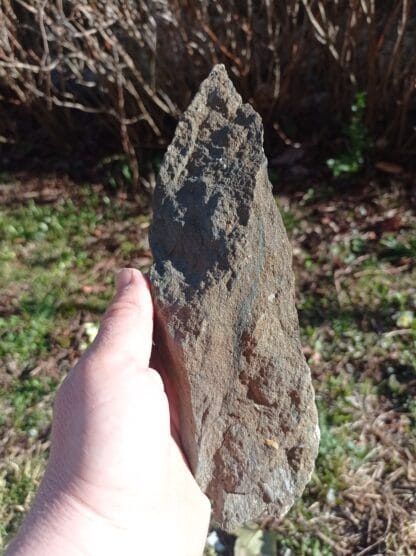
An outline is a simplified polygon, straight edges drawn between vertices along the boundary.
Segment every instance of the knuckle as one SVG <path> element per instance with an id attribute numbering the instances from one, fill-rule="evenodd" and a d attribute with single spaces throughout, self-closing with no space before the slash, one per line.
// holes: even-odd
<path id="1" fill-rule="evenodd" d="M 115 317 L 125 316 L 126 312 L 127 313 L 131 314 L 132 312 L 137 313 L 140 309 L 138 303 L 132 299 L 125 298 L 125 299 L 116 300 L 109 306 L 103 317 L 103 321 L 111 319 Z"/>

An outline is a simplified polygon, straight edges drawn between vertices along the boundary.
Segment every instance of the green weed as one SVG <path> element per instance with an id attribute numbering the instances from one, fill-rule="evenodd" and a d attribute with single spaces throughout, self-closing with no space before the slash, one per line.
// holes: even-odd
<path id="1" fill-rule="evenodd" d="M 29 377 L 25 378 L 15 379 L 5 392 L 1 393 L 0 403 L 3 408 L 2 413 L 9 423 L 17 430 L 30 436 L 38 436 L 39 430 L 44 428 L 49 425 L 51 414 L 51 408 L 44 403 L 45 399 L 51 396 L 55 392 L 58 382 L 49 377 Z"/>
<path id="2" fill-rule="evenodd" d="M 133 173 L 130 164 L 126 155 L 122 154 L 115 154 L 117 155 L 108 156 L 101 160 L 96 169 L 102 174 L 104 183 L 114 190 L 121 188 L 127 187 L 131 188 L 134 184 Z"/>
<path id="3" fill-rule="evenodd" d="M 394 262 L 404 257 L 408 257 L 416 260 L 416 238 L 412 237 L 399 239 L 396 235 L 388 234 L 380 240 L 380 244 L 381 248 L 380 257 L 389 261 Z"/>
<path id="4" fill-rule="evenodd" d="M 346 152 L 338 157 L 327 160 L 327 165 L 335 178 L 346 174 L 348 175 L 357 173 L 362 170 L 365 159 L 365 155 L 369 148 L 370 144 L 367 130 L 364 122 L 367 99 L 365 92 L 357 92 L 351 107 L 351 117 L 350 122 L 345 132 L 346 138 Z"/>
<path id="5" fill-rule="evenodd" d="M 287 535 L 277 535 L 276 541 L 277 543 L 277 548 L 281 550 L 280 554 L 284 554 L 290 550 L 289 554 L 292 554 L 298 556 L 333 556 L 333 552 L 330 546 L 312 534 L 309 533 L 305 533 L 300 536 L 303 537 Z"/>
<path id="6" fill-rule="evenodd" d="M 33 316 L 26 314 L 22 315 L 12 315 L 6 318 L 0 317 L 0 359 L 5 359 L 13 356 L 13 358 L 23 362 L 46 353 L 50 346 L 50 331 L 53 326 L 49 318 L 45 316 Z"/>

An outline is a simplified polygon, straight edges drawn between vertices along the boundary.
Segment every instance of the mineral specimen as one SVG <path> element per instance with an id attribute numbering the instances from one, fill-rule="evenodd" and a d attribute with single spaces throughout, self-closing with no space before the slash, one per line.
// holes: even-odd
<path id="1" fill-rule="evenodd" d="M 249 520 L 284 515 L 303 490 L 312 472 L 319 442 L 319 430 L 310 373 L 302 352 L 294 296 L 294 278 L 291 266 L 291 249 L 268 179 L 266 158 L 263 149 L 263 129 L 260 117 L 249 104 L 243 104 L 223 66 L 219 65 L 212 70 L 179 123 L 162 165 L 154 196 L 154 218 L 150 234 L 154 263 L 150 273 L 155 305 L 155 350 L 176 392 L 181 442 L 197 481 L 212 501 L 214 523 L 229 531 Z"/>

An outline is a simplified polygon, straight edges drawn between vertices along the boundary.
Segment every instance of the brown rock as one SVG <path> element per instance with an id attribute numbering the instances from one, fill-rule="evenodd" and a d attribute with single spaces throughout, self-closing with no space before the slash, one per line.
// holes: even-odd
<path id="1" fill-rule="evenodd" d="M 302 492 L 312 473 L 319 443 L 319 431 L 310 374 L 301 349 L 294 297 L 294 278 L 291 267 L 291 251 L 285 230 L 271 191 L 263 147 L 263 130 L 260 118 L 250 105 L 242 103 L 222 65 L 213 69 L 178 125 L 174 138 L 166 153 L 154 195 L 154 220 L 149 237 L 155 261 L 150 273 L 156 308 L 155 348 L 176 389 L 179 408 L 181 441 L 197 481 L 212 501 L 214 521 L 229 532 L 246 521 L 269 516 L 283 516 Z"/>

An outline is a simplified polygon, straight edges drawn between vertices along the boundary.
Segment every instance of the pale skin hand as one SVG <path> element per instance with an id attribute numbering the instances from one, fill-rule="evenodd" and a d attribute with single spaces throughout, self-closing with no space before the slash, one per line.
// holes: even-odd
<path id="1" fill-rule="evenodd" d="M 38 556 L 48 554 L 63 556 L 106 555 L 141 555 L 200 556 L 203 552 L 210 515 L 210 504 L 198 487 L 170 431 L 170 409 L 160 375 L 149 367 L 152 346 L 153 310 L 149 289 L 144 276 L 132 269 L 124 269 L 118 277 L 117 292 L 103 319 L 96 339 L 60 387 L 55 401 L 50 456 L 45 475 L 34 503 L 17 536 L 6 552 L 7 556 Z"/>

